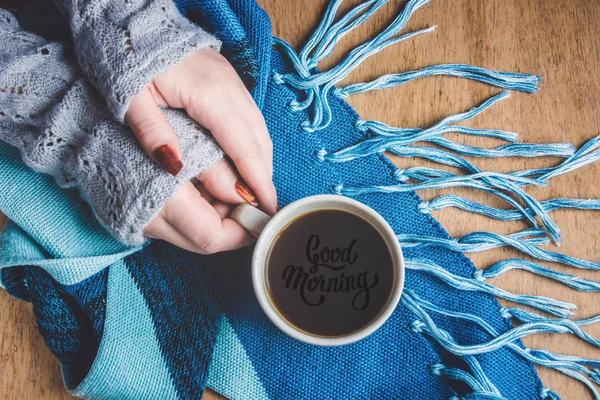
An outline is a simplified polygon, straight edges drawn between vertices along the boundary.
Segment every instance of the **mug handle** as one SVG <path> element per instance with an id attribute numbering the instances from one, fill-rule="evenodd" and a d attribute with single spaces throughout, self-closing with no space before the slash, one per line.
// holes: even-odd
<path id="1" fill-rule="evenodd" d="M 232 212 L 230 218 L 233 220 L 254 236 L 258 238 L 260 234 L 271 219 L 272 218 L 257 208 L 247 203 L 240 203 Z"/>

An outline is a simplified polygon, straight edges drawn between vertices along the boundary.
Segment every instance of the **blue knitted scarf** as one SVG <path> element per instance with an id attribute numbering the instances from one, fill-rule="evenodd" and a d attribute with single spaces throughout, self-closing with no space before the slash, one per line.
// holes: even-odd
<path id="1" fill-rule="evenodd" d="M 600 284 L 519 259 L 504 260 L 484 271 L 478 271 L 462 253 L 509 246 L 536 259 L 562 263 L 576 268 L 600 269 L 600 264 L 554 253 L 542 246 L 562 238 L 549 212 L 561 208 L 600 209 L 600 201 L 559 198 L 540 202 L 526 192 L 526 186 L 547 184 L 550 179 L 599 159 L 598 137 L 576 150 L 570 144 L 519 144 L 515 133 L 491 129 L 474 129 L 460 125 L 509 95 L 511 90 L 536 92 L 539 76 L 501 72 L 460 64 L 439 65 L 380 77 L 372 81 L 343 86 L 337 84 L 367 58 L 382 49 L 433 29 L 403 33 L 407 20 L 430 1 L 410 0 L 385 30 L 350 51 L 341 63 L 324 72 L 316 68 L 339 40 L 377 12 L 389 0 L 366 0 L 340 16 L 338 10 L 343 0 L 331 0 L 321 22 L 300 52 L 271 35 L 269 18 L 252 0 L 179 0 L 178 5 L 183 14 L 224 40 L 224 51 L 255 98 L 266 119 L 274 144 L 275 181 L 282 205 L 312 194 L 333 193 L 352 197 L 374 208 L 390 223 L 403 247 L 407 268 L 405 292 L 390 320 L 372 336 L 352 345 L 325 349 L 293 340 L 276 329 L 261 312 L 250 286 L 249 249 L 211 256 L 197 256 L 157 240 L 141 249 L 124 248 L 104 231 L 75 192 L 60 189 L 49 177 L 33 173 L 22 163 L 16 150 L 0 143 L 0 208 L 13 222 L 6 227 L 0 248 L 1 284 L 14 296 L 33 303 L 39 329 L 48 347 L 61 362 L 66 388 L 76 396 L 103 399 L 200 399 L 205 385 L 232 399 L 395 399 L 555 399 L 559 396 L 543 386 L 532 365 L 554 369 L 586 384 L 596 398 L 600 398 L 592 382 L 600 383 L 600 361 L 525 348 L 519 338 L 541 332 L 570 333 L 597 347 L 600 343 L 580 327 L 598 321 L 569 319 L 574 305 L 550 298 L 509 293 L 486 281 L 516 268 L 554 280 L 579 291 L 600 291 Z M 435 74 L 476 80 L 508 90 L 467 112 L 446 118 L 426 129 L 392 127 L 376 121 L 363 121 L 343 99 L 356 93 L 395 86 Z M 527 221 L 531 228 L 508 235 L 479 231 L 454 239 L 429 214 L 445 207 L 454 207 L 495 219 Z M 502 174 L 481 170 L 464 157 L 533 157 L 549 155 L 561 159 L 554 167 Z M 507 209 L 498 209 L 449 194 L 424 203 L 414 190 L 463 186 L 491 193 L 507 203 Z M 450 132 L 497 138 L 507 143 L 495 148 L 478 148 L 451 141 L 443 135 Z M 385 150 L 400 156 L 434 161 L 441 167 L 398 169 L 383 156 Z M 501 307 L 493 296 L 513 301 L 515 308 Z M 49 25 L 23 21 L 33 29 Z M 521 322 L 515 328 L 510 319 Z"/>

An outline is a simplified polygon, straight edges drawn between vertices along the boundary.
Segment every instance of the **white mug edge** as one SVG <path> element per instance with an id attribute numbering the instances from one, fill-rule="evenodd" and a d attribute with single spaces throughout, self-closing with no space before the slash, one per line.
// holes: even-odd
<path id="1" fill-rule="evenodd" d="M 355 200 L 342 196 L 330 194 L 331 195 L 314 195 L 296 201 L 285 207 L 270 220 L 265 227 L 256 244 L 252 258 L 252 280 L 255 294 L 262 309 L 270 320 L 283 332 L 296 339 L 306 343 L 322 346 L 340 346 L 356 342 L 365 338 L 380 328 L 389 318 L 399 303 L 404 286 L 405 272 L 403 253 L 395 234 L 385 219 L 378 213 L 368 206 Z M 371 323 L 360 330 L 347 335 L 336 337 L 325 337 L 312 335 L 304 332 L 293 326 L 282 317 L 272 303 L 267 292 L 264 275 L 266 257 L 274 236 L 294 218 L 311 211 L 322 209 L 331 209 L 331 207 L 317 205 L 324 202 L 344 203 L 356 208 L 376 221 L 378 231 L 385 233 L 384 238 L 388 247 L 391 251 L 397 276 L 390 298 L 386 306 L 382 311 Z M 297 211 L 297 210 L 309 204 L 315 204 L 314 210 Z"/>

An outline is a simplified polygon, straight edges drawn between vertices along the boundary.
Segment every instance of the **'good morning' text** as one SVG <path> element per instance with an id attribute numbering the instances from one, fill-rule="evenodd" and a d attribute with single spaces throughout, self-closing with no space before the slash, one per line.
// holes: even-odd
<path id="1" fill-rule="evenodd" d="M 305 254 L 310 266 L 306 271 L 302 265 L 289 265 L 283 270 L 282 277 L 285 282 L 285 288 L 298 291 L 303 303 L 312 306 L 318 306 L 326 302 L 326 295 L 332 293 L 354 293 L 351 302 L 354 309 L 358 311 L 366 309 L 370 300 L 370 290 L 378 284 L 379 280 L 377 273 L 370 276 L 368 271 L 351 273 L 343 272 L 336 276 L 325 276 L 321 273 L 316 275 L 320 268 L 328 268 L 333 273 L 346 270 L 349 265 L 355 264 L 358 259 L 358 255 L 354 250 L 356 239 L 352 241 L 346 248 L 335 248 L 321 247 L 319 235 L 311 235 L 307 241 Z"/>

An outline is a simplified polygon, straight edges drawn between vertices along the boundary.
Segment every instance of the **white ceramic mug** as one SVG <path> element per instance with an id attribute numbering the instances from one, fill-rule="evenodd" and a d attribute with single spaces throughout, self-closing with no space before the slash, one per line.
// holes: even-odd
<path id="1" fill-rule="evenodd" d="M 335 195 L 315 195 L 298 200 L 281 209 L 275 216 L 271 217 L 249 204 L 241 204 L 233 212 L 230 217 L 258 238 L 255 247 L 252 260 L 252 276 L 253 286 L 260 305 L 268 317 L 277 327 L 290 336 L 307 343 L 324 346 L 337 346 L 352 343 L 362 339 L 374 332 L 390 317 L 400 299 L 404 283 L 404 262 L 402 252 L 395 234 L 384 218 L 371 208 L 359 202 L 346 197 Z M 266 280 L 267 261 L 273 242 L 281 231 L 292 221 L 305 214 L 320 210 L 335 210 L 344 211 L 355 215 L 366 221 L 377 231 L 388 247 L 394 268 L 394 280 L 387 304 L 369 324 L 359 330 L 343 336 L 330 337 L 314 335 L 296 328 L 281 315 L 269 296 Z"/>

